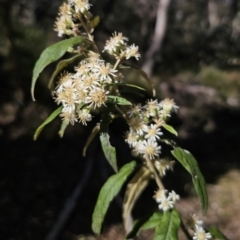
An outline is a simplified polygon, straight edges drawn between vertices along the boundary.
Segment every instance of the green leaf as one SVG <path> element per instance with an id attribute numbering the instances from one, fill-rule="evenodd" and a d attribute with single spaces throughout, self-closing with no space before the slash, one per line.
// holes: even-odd
<path id="1" fill-rule="evenodd" d="M 180 162 L 187 171 L 191 174 L 193 183 L 198 196 L 200 200 L 201 201 L 203 214 L 205 214 L 207 210 L 208 206 L 208 196 L 206 188 L 206 184 L 203 176 L 200 170 L 196 160 L 190 152 L 179 147 L 175 147 L 171 152 L 174 157 Z"/>
<path id="2" fill-rule="evenodd" d="M 176 130 L 170 125 L 166 124 L 164 124 L 161 126 L 171 133 L 177 136 L 178 136 L 178 134 Z"/>
<path id="3" fill-rule="evenodd" d="M 88 147 L 95 137 L 99 132 L 100 131 L 100 127 L 99 124 L 95 126 L 92 131 L 88 138 L 86 143 L 83 149 L 83 153 L 81 154 L 85 157 L 86 156 L 86 152 Z"/>
<path id="4" fill-rule="evenodd" d="M 178 212 L 174 209 L 171 211 L 167 211 L 163 213 L 162 217 L 159 222 L 158 226 L 156 227 L 154 239 L 152 240 L 178 240 L 178 230 L 180 226 L 181 221 Z"/>
<path id="5" fill-rule="evenodd" d="M 69 39 L 63 40 L 48 47 L 43 51 L 35 65 L 33 72 L 32 84 L 31 89 L 32 98 L 35 102 L 34 91 L 36 81 L 39 75 L 43 70 L 43 69 L 51 63 L 56 61 L 62 57 L 70 47 L 76 44 L 80 43 L 84 41 L 84 38 L 82 37 L 77 36 Z"/>
<path id="6" fill-rule="evenodd" d="M 124 63 L 123 62 L 120 66 L 120 68 L 131 68 L 139 72 L 140 74 L 147 82 L 151 87 L 152 88 L 153 96 L 157 95 L 156 94 L 156 91 L 153 85 L 153 83 L 149 77 L 148 77 L 147 73 L 142 70 L 142 69 L 132 65 Z"/>
<path id="7" fill-rule="evenodd" d="M 100 135 L 100 139 L 103 151 L 106 158 L 116 173 L 118 171 L 117 164 L 116 152 L 115 148 L 111 146 L 109 139 L 109 135 L 106 133 L 101 133 Z"/>
<path id="8" fill-rule="evenodd" d="M 66 121 L 62 121 L 60 129 L 58 133 L 61 138 L 62 138 L 66 129 L 69 124 L 70 123 Z"/>
<path id="9" fill-rule="evenodd" d="M 138 89 L 143 91 L 147 91 L 143 88 L 133 84 L 123 83 L 110 83 L 112 84 L 108 84 L 108 86 L 112 86 L 110 85 L 117 86 L 125 86 Z"/>
<path id="10" fill-rule="evenodd" d="M 117 165 L 117 161 L 116 152 L 115 148 L 111 146 L 109 139 L 108 130 L 108 126 L 112 119 L 111 118 L 109 114 L 111 110 L 111 107 L 109 107 L 103 112 L 102 119 L 100 126 L 100 139 L 103 151 L 105 156 L 109 163 L 113 168 L 116 173 L 118 170 Z"/>
<path id="11" fill-rule="evenodd" d="M 133 228 L 129 234 L 127 235 L 126 239 L 130 239 L 135 237 L 140 230 L 148 229 L 152 229 L 156 227 L 161 219 L 163 215 L 163 213 L 161 212 L 154 212 L 153 214 L 145 218 L 135 221 L 134 224 Z"/>
<path id="12" fill-rule="evenodd" d="M 39 126 L 35 132 L 33 139 L 36 140 L 37 140 L 37 138 L 45 126 L 46 125 L 52 121 L 61 113 L 62 107 L 62 106 L 58 108 Z"/>
<path id="13" fill-rule="evenodd" d="M 77 54 L 79 55 L 76 55 L 71 58 L 60 61 L 57 65 L 49 81 L 49 86 L 48 84 L 49 89 L 53 90 L 54 86 L 54 80 L 59 73 L 66 67 L 80 57 L 82 55 Z"/>
<path id="14" fill-rule="evenodd" d="M 125 105 L 131 105 L 133 104 L 126 99 L 122 97 L 114 96 L 108 96 L 108 98 L 107 102 L 112 104 Z"/>
<path id="15" fill-rule="evenodd" d="M 132 221 L 131 212 L 137 200 L 142 192 L 146 187 L 149 182 L 149 180 L 151 177 L 151 171 L 145 167 L 141 167 L 134 176 L 132 180 L 128 183 L 127 189 L 125 193 L 123 207 L 123 215 L 124 225 L 127 232 L 129 232 L 132 228 Z"/>
<path id="16" fill-rule="evenodd" d="M 119 172 L 111 176 L 103 186 L 99 194 L 95 207 L 92 218 L 92 229 L 96 234 L 100 234 L 102 226 L 102 224 L 108 208 L 110 204 L 113 199 L 119 192 L 122 186 L 128 177 L 132 172 L 136 166 L 136 162 L 132 161 L 121 168 Z"/>
<path id="17" fill-rule="evenodd" d="M 100 18 L 101 17 L 97 16 L 93 18 L 90 23 L 90 27 L 93 28 L 97 27 L 100 22 Z"/>
<path id="18" fill-rule="evenodd" d="M 228 239 L 218 228 L 214 226 L 214 227 L 209 228 L 208 230 L 214 239 L 223 240 L 228 240 Z"/>

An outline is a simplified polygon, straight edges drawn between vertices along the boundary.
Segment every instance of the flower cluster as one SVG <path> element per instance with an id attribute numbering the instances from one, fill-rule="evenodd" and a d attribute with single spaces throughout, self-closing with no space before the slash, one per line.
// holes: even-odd
<path id="1" fill-rule="evenodd" d="M 160 189 L 155 193 L 154 197 L 157 203 L 159 203 L 158 207 L 159 207 L 160 210 L 166 211 L 170 209 L 174 208 L 174 205 L 176 201 L 180 199 L 180 196 L 173 191 L 171 192 L 166 191 L 168 190 L 162 190 Z"/>
<path id="2" fill-rule="evenodd" d="M 63 120 L 72 124 L 77 121 L 81 122 L 82 124 L 86 125 L 86 122 L 91 120 L 92 118 L 90 111 L 97 108 L 104 106 L 107 100 L 107 96 L 109 93 L 108 89 L 108 85 L 112 83 L 113 79 L 116 75 L 117 70 L 113 69 L 111 65 L 100 58 L 99 55 L 92 52 L 90 52 L 87 58 L 81 61 L 75 69 L 75 74 L 67 73 L 67 72 L 62 75 L 58 84 L 55 91 L 55 99 L 57 103 L 63 105 L 61 116 Z"/>
<path id="3" fill-rule="evenodd" d="M 192 222 L 191 220 L 193 227 L 194 231 L 193 240 L 207 240 L 212 238 L 211 234 L 205 231 L 202 225 L 203 225 L 203 221 L 198 219 L 198 218 L 194 213 L 192 216 Z"/>
<path id="4" fill-rule="evenodd" d="M 127 45 L 128 38 L 125 37 L 121 34 L 123 33 L 118 33 L 114 32 L 112 37 L 108 40 L 107 40 L 103 51 L 107 51 L 110 55 L 112 55 L 116 57 L 116 59 L 128 59 L 132 57 L 135 57 L 138 61 L 140 57 L 140 55 L 138 51 L 138 46 L 135 46 L 135 44 L 130 45 Z"/>
<path id="5" fill-rule="evenodd" d="M 82 21 L 83 21 L 82 16 L 83 16 L 87 19 L 91 17 L 91 14 L 87 11 L 89 10 L 91 5 L 88 0 L 68 0 L 68 3 L 64 3 L 60 6 L 57 21 L 56 21 L 54 30 L 58 32 L 58 36 L 61 37 L 64 35 L 73 36 L 78 35 L 80 32 L 80 28 L 83 27 L 89 27 L 84 25 Z"/>
<path id="6" fill-rule="evenodd" d="M 158 100 L 149 100 L 144 106 L 138 105 L 134 105 L 127 113 L 128 116 L 127 120 L 130 130 L 126 134 L 126 138 L 125 140 L 130 146 L 132 148 L 135 155 L 143 157 L 145 159 L 149 159 L 153 160 L 159 157 L 161 147 L 158 143 L 158 141 L 163 134 L 161 130 L 161 126 L 163 126 L 170 115 L 172 111 L 176 110 L 178 108 L 173 101 L 174 100 L 166 99 L 165 100 L 158 102 Z"/>

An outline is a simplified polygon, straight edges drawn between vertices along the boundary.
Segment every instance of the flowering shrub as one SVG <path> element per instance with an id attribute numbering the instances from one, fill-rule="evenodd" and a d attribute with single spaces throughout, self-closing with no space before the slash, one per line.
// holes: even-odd
<path id="1" fill-rule="evenodd" d="M 94 137 L 99 133 L 103 151 L 107 160 L 116 173 L 110 177 L 101 189 L 93 214 L 92 223 L 92 230 L 100 235 L 103 221 L 110 203 L 119 192 L 123 184 L 133 176 L 128 183 L 123 204 L 123 218 L 127 239 L 135 236 L 140 229 L 155 228 L 155 239 L 173 240 L 178 238 L 178 229 L 182 228 L 188 239 L 203 240 L 214 238 L 226 239 L 217 228 L 204 229 L 202 222 L 194 214 L 186 225 L 174 205 L 181 197 L 173 190 L 166 189 L 162 182 L 162 178 L 166 175 L 168 170 L 173 170 L 175 161 L 165 159 L 161 154 L 162 143 L 170 145 L 172 149 L 171 154 L 190 173 L 197 194 L 202 204 L 203 213 L 207 211 L 208 198 L 204 179 L 192 154 L 176 145 L 173 141 L 165 138 L 163 133 L 167 131 L 177 136 L 176 130 L 167 123 L 172 114 L 178 110 L 178 106 L 170 99 L 159 100 L 154 98 L 154 90 L 152 99 L 147 100 L 145 105 L 131 103 L 124 95 L 119 87 L 133 88 L 137 91 L 145 91 L 141 88 L 127 83 L 122 72 L 122 66 L 132 68 L 124 62 L 131 58 L 140 59 L 139 48 L 133 44 L 128 44 L 128 38 L 115 31 L 107 42 L 101 52 L 94 41 L 93 32 L 99 21 L 99 17 L 94 18 L 89 11 L 91 4 L 86 0 L 70 0 L 60 7 L 54 30 L 58 32 L 59 37 L 67 36 L 68 38 L 48 47 L 41 55 L 34 68 L 32 84 L 32 95 L 34 100 L 34 90 L 36 81 L 39 75 L 46 66 L 58 60 L 68 51 L 72 54 L 72 58 L 61 60 L 58 64 L 50 80 L 49 87 L 54 90 L 53 98 L 59 107 L 49 116 L 35 132 L 34 139 L 38 137 L 43 127 L 59 115 L 62 119 L 60 133 L 62 137 L 67 126 L 78 123 L 86 125 L 90 122 L 95 114 L 101 114 L 101 120 L 87 140 L 83 152 L 84 156 L 88 147 Z M 126 142 L 132 150 L 132 155 L 140 161 L 131 161 L 118 170 L 115 148 L 110 144 L 108 132 L 108 125 L 118 117 L 124 118 L 130 129 L 124 135 Z M 151 179 L 155 180 L 157 187 L 154 197 L 159 210 L 143 221 L 132 222 L 131 212 L 137 199 L 146 187 Z M 72 62 L 77 63 L 73 72 L 68 72 L 63 69 Z M 113 63 L 105 60 L 102 52 L 109 54 L 113 58 Z M 139 73 L 149 82 L 149 78 L 142 70 L 138 69 Z M 56 76 L 61 76 L 55 85 Z"/>

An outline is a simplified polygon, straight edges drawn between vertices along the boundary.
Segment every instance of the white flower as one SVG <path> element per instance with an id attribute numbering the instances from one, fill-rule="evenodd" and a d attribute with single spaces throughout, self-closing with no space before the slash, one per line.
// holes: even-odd
<path id="1" fill-rule="evenodd" d="M 146 127 L 145 123 L 144 123 L 143 119 L 140 118 L 142 117 L 133 117 L 135 118 L 130 118 L 132 119 L 128 120 L 128 125 L 129 123 L 130 129 L 131 129 L 136 132 L 139 136 L 142 136 L 144 134 L 144 130 Z"/>
<path id="2" fill-rule="evenodd" d="M 159 203 L 163 201 L 165 198 L 166 200 L 166 195 L 168 191 L 164 189 L 165 190 L 160 189 L 156 192 L 155 193 L 154 197 L 157 203 Z"/>
<path id="3" fill-rule="evenodd" d="M 91 4 L 90 5 L 88 0 L 68 0 L 68 1 L 70 4 L 75 6 L 75 11 L 78 12 L 80 11 L 81 13 L 85 13 L 86 10 L 87 12 L 90 8 Z"/>
<path id="4" fill-rule="evenodd" d="M 168 196 L 168 198 L 164 197 L 166 198 L 162 198 L 161 202 L 158 206 L 160 210 L 166 211 L 173 208 L 174 206 L 174 204 Z"/>
<path id="5" fill-rule="evenodd" d="M 71 123 L 73 125 L 75 124 L 73 123 L 77 121 L 76 115 L 75 117 L 75 112 L 73 112 L 63 111 L 66 109 L 63 109 L 60 115 L 60 117 L 62 117 L 64 122 Z"/>
<path id="6" fill-rule="evenodd" d="M 80 121 L 83 125 L 87 125 L 87 121 L 91 121 L 92 119 L 92 115 L 91 115 L 89 110 L 87 109 L 81 109 L 83 110 L 79 110 L 78 113 L 79 123 Z"/>
<path id="7" fill-rule="evenodd" d="M 107 100 L 107 95 L 109 92 L 104 90 L 104 89 L 97 87 L 96 87 L 92 89 L 87 97 L 86 96 L 85 103 L 90 103 L 90 106 L 93 106 L 94 110 L 97 107 L 102 107 L 100 106 L 105 105 L 105 103 Z"/>
<path id="8" fill-rule="evenodd" d="M 199 219 L 197 215 L 195 214 L 194 213 L 191 217 L 193 221 L 194 226 L 198 225 L 199 226 L 203 225 L 203 221 Z"/>
<path id="9" fill-rule="evenodd" d="M 141 106 L 142 105 L 139 104 L 131 106 L 131 109 L 127 111 L 128 116 L 131 118 L 134 116 L 136 116 L 140 114 L 141 112 Z"/>
<path id="10" fill-rule="evenodd" d="M 131 130 L 130 131 L 126 133 L 126 137 L 125 141 L 132 147 L 135 147 L 137 144 L 138 140 L 138 136 L 136 132 Z"/>
<path id="11" fill-rule="evenodd" d="M 107 51 L 109 54 L 113 54 L 115 52 L 122 46 L 126 44 L 125 41 L 128 41 L 128 38 L 125 37 L 121 34 L 123 33 L 118 33 L 114 32 L 113 35 L 114 36 L 109 39 L 111 40 L 107 40 L 103 51 Z"/>
<path id="12" fill-rule="evenodd" d="M 170 194 L 168 195 L 169 197 L 173 202 L 174 203 L 181 198 L 180 197 L 179 195 L 174 192 L 176 191 L 173 191 L 168 193 Z"/>
<path id="13" fill-rule="evenodd" d="M 163 134 L 160 130 L 156 124 L 151 124 L 151 125 L 146 127 L 144 130 L 147 134 L 145 135 L 145 139 L 148 139 L 152 141 L 156 141 L 156 140 L 161 138 L 159 136 L 163 135 Z"/>
<path id="14" fill-rule="evenodd" d="M 105 64 L 100 64 L 95 66 L 97 67 L 93 70 L 98 78 L 102 81 L 104 81 L 104 83 L 111 83 L 112 81 L 111 76 L 114 77 L 116 77 L 115 72 L 116 74 L 117 70 L 113 69 L 111 65 L 112 64 L 107 63 Z"/>
<path id="15" fill-rule="evenodd" d="M 158 146 L 157 142 L 152 141 L 148 139 L 146 142 L 146 140 L 142 141 L 138 148 L 140 153 L 143 154 L 143 157 L 149 159 L 154 159 L 154 158 L 159 156 L 160 152 L 161 146 Z"/>
<path id="16" fill-rule="evenodd" d="M 206 233 L 204 229 L 202 227 L 198 226 L 196 226 L 195 232 L 193 238 L 193 240 L 207 240 L 212 238 L 211 234 L 210 233 Z"/>
<path id="17" fill-rule="evenodd" d="M 126 52 L 125 50 L 126 59 L 128 59 L 132 57 L 135 57 L 138 61 L 141 56 L 138 51 L 138 46 L 135 46 L 135 44 L 130 45 L 132 46 L 127 47 Z"/>

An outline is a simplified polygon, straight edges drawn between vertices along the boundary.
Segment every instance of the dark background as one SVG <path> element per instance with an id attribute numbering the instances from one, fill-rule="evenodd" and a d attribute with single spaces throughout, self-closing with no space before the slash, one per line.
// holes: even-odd
<path id="1" fill-rule="evenodd" d="M 69 201 L 79 183 L 81 191 L 72 212 L 60 229 L 59 239 L 79 239 L 80 234 L 91 234 L 91 215 L 100 188 L 109 175 L 113 172 L 104 159 L 98 139 L 93 142 L 85 158 L 81 157 L 86 138 L 99 119 L 96 117 L 86 128 L 77 124 L 67 129 L 64 138 L 60 139 L 57 133 L 60 125 L 59 119 L 46 126 L 37 141 L 33 141 L 34 131 L 56 107 L 47 86 L 48 80 L 55 65 L 48 66 L 41 75 L 36 86 L 36 102 L 32 101 L 30 94 L 32 71 L 35 62 L 44 48 L 60 40 L 52 29 L 61 1 L 0 0 L 0 163 L 0 239 L 9 240 L 45 239 L 57 221 L 62 210 L 71 205 Z M 240 74 L 239 70 L 240 60 L 240 2 L 235 0 L 208 1 L 172 0 L 169 8 L 166 34 L 162 46 L 154 57 L 153 81 L 160 99 L 167 97 L 173 98 L 180 108 L 178 114 L 173 116 L 172 122 L 179 133 L 178 144 L 192 152 L 197 159 L 208 183 L 214 184 L 219 176 L 231 169 L 239 169 L 240 137 Z M 92 14 L 100 16 L 101 21 L 95 33 L 97 44 L 102 47 L 113 31 L 121 32 L 140 48 L 141 60 L 133 63 L 139 66 L 143 64 L 146 52 L 150 46 L 155 22 L 157 1 L 109 0 L 95 0 L 91 9 Z M 111 142 L 116 146 L 119 155 L 119 167 L 129 160 L 129 151 L 122 137 L 126 127 L 122 121 L 113 123 L 110 127 Z M 176 187 L 183 196 L 190 194 L 185 187 L 190 180 L 182 171 L 180 167 L 176 165 L 177 173 L 168 178 L 167 185 Z M 121 222 L 121 196 L 111 206 L 105 226 Z M 153 205 L 152 194 L 156 187 L 153 183 L 149 188 L 148 197 L 143 201 Z M 137 84 L 139 80 L 134 74 L 127 73 L 127 78 Z M 142 216 L 136 210 L 135 216 Z M 143 209 L 139 203 L 138 209 Z"/>

